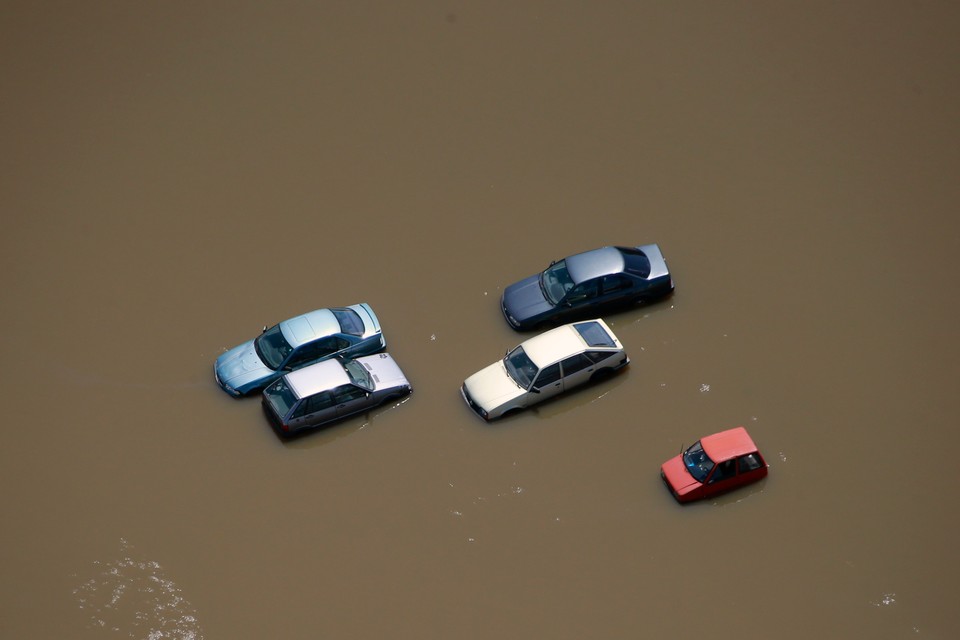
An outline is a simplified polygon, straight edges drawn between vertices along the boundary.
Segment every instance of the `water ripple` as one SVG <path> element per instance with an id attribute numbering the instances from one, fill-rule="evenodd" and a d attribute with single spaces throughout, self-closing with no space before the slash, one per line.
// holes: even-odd
<path id="1" fill-rule="evenodd" d="M 133 548 L 125 539 L 121 539 L 120 559 L 108 562 L 96 561 L 97 574 L 80 585 L 73 592 L 80 608 L 88 612 L 90 616 L 89 628 L 99 628 L 132 638 L 147 638 L 151 640 L 202 640 L 203 635 L 194 609 L 182 595 L 179 587 L 166 576 L 158 562 L 133 558 Z"/>

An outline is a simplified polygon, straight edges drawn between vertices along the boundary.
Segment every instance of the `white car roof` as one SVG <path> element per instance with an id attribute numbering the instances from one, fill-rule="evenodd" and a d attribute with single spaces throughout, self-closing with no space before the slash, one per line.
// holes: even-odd
<path id="1" fill-rule="evenodd" d="M 303 398 L 321 391 L 333 389 L 343 384 L 351 382 L 349 377 L 340 361 L 336 359 L 331 359 L 320 362 L 289 373 L 285 377 L 287 382 L 298 398 Z"/>
<path id="2" fill-rule="evenodd" d="M 561 326 L 529 339 L 521 344 L 525 352 L 538 367 L 544 367 L 562 359 L 591 348 L 600 349 L 611 349 L 607 346 L 590 347 L 574 326 L 584 324 L 597 323 L 611 336 L 616 343 L 616 348 L 622 348 L 616 337 L 601 318 L 587 321 L 574 323 Z"/>

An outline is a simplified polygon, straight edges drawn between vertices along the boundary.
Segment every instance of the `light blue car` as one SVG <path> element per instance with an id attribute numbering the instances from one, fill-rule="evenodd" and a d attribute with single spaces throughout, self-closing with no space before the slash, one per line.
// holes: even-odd
<path id="1" fill-rule="evenodd" d="M 284 321 L 264 330 L 260 336 L 227 351 L 216 359 L 214 370 L 217 382 L 230 396 L 239 397 L 259 392 L 284 374 L 327 359 L 339 356 L 354 358 L 375 353 L 384 349 L 386 345 L 377 316 L 367 302 L 349 306 L 316 310 Z"/>

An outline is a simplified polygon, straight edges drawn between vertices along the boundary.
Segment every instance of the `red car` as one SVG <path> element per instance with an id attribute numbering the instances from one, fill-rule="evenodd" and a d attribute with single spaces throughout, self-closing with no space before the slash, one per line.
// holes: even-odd
<path id="1" fill-rule="evenodd" d="M 661 476 L 677 500 L 682 503 L 713 496 L 759 480 L 768 474 L 768 466 L 744 427 L 739 427 L 704 437 L 680 454 L 661 465 Z"/>

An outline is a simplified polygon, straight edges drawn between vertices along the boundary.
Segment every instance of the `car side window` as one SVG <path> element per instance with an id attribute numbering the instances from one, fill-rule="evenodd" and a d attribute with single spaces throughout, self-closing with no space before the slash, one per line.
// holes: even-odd
<path id="1" fill-rule="evenodd" d="M 590 359 L 592 363 L 596 364 L 608 358 L 612 355 L 612 352 L 590 351 L 585 353 L 586 357 Z"/>
<path id="2" fill-rule="evenodd" d="M 569 303 L 574 304 L 588 300 L 596 297 L 598 293 L 598 280 L 594 279 L 580 284 L 572 289 L 566 296 L 565 301 Z"/>
<path id="3" fill-rule="evenodd" d="M 322 348 L 318 341 L 303 346 L 296 350 L 288 363 L 288 368 L 295 368 L 311 362 L 327 354 Z"/>
<path id="4" fill-rule="evenodd" d="M 560 363 L 556 363 L 542 369 L 534 384 L 535 388 L 542 388 L 559 380 L 560 378 Z"/>
<path id="5" fill-rule="evenodd" d="M 351 384 L 343 385 L 334 390 L 334 396 L 337 404 L 341 404 L 352 401 L 365 396 L 366 392 L 362 389 Z"/>
<path id="6" fill-rule="evenodd" d="M 312 413 L 326 409 L 328 409 L 334 405 L 333 399 L 329 391 L 323 391 L 309 397 L 308 402 L 308 413 Z"/>
<path id="7" fill-rule="evenodd" d="M 739 458 L 739 467 L 740 473 L 743 473 L 761 468 L 764 464 L 757 453 L 745 454 Z"/>
<path id="8" fill-rule="evenodd" d="M 592 365 L 593 363 L 587 356 L 581 353 L 562 360 L 563 374 L 565 378 Z"/>
<path id="9" fill-rule="evenodd" d="M 632 286 L 630 280 L 625 276 L 618 274 L 608 275 L 603 277 L 602 282 L 602 293 L 605 295 L 629 289 Z"/>
<path id="10" fill-rule="evenodd" d="M 308 400 L 303 400 L 296 406 L 290 414 L 290 419 L 300 418 L 307 414 Z"/>
<path id="11" fill-rule="evenodd" d="M 299 349 L 295 353 L 288 363 L 288 367 L 298 367 L 337 352 L 349 346 L 349 343 L 344 339 L 337 336 L 329 336 L 315 341 L 303 346 Z"/>
<path id="12" fill-rule="evenodd" d="M 337 336 L 328 336 L 317 341 L 318 347 L 321 351 L 321 355 L 327 355 L 335 353 L 348 347 L 350 343 L 344 338 Z"/>
<path id="13" fill-rule="evenodd" d="M 328 391 L 323 391 L 308 397 L 299 404 L 292 414 L 290 418 L 296 418 L 305 416 L 327 408 L 331 407 L 333 403 L 331 395 Z"/>
<path id="14" fill-rule="evenodd" d="M 736 475 L 736 459 L 731 459 L 718 464 L 711 477 L 708 483 L 712 483 L 728 479 Z"/>

